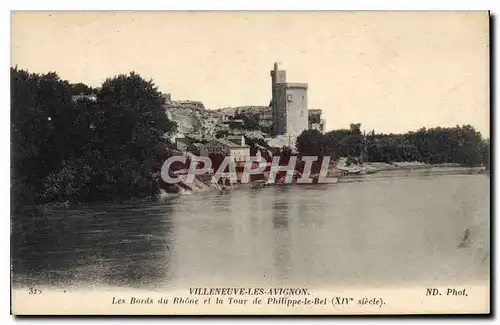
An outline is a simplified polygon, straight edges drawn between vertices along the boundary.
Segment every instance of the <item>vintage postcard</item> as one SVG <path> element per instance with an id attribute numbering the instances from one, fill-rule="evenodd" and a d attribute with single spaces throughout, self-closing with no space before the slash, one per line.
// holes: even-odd
<path id="1" fill-rule="evenodd" d="M 325 315 L 490 314 L 490 19 L 487 11 L 314 12 L 260 11 L 221 12 L 143 11 L 12 11 L 11 16 L 11 313 L 15 315 L 80 314 L 165 315 L 318 314 Z"/>

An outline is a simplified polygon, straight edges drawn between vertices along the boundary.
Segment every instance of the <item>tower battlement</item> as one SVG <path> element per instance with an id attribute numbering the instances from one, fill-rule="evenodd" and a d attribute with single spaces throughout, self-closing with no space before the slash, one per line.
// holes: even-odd
<path id="1" fill-rule="evenodd" d="M 308 83 L 290 83 L 286 81 L 286 70 L 279 70 L 278 64 L 274 63 L 274 69 L 269 72 L 272 80 L 272 98 L 271 103 L 273 114 L 274 127 L 273 132 L 276 135 L 289 135 L 295 137 L 299 135 L 303 131 L 308 129 L 307 96 Z"/>

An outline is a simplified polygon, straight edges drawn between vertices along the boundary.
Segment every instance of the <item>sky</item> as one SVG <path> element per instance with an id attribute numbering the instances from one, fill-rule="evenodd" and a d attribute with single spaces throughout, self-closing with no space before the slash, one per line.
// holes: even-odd
<path id="1" fill-rule="evenodd" d="M 487 12 L 206 12 L 105 12 L 47 12 L 34 12 L 13 12 L 11 16 L 11 65 L 33 72 L 42 73 L 56 71 L 62 79 L 97 87 L 108 77 L 135 71 L 143 77 L 153 79 L 160 91 L 172 94 L 172 100 L 201 100 L 208 109 L 236 106 L 268 105 L 271 98 L 271 79 L 269 74 L 276 60 L 287 73 L 287 82 L 308 83 L 308 109 L 323 109 L 327 130 L 348 128 L 350 123 L 362 123 L 362 130 L 389 133 L 413 131 L 423 127 L 450 127 L 469 123 L 485 136 L 489 136 L 489 24 Z"/>

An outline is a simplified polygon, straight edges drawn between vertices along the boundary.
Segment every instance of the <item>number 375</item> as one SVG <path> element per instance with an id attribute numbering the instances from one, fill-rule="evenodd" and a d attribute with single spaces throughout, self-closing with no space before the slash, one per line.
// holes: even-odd
<path id="1" fill-rule="evenodd" d="M 29 292 L 27 292 L 31 295 L 38 295 L 42 293 L 42 291 L 43 290 L 32 287 L 29 287 Z"/>

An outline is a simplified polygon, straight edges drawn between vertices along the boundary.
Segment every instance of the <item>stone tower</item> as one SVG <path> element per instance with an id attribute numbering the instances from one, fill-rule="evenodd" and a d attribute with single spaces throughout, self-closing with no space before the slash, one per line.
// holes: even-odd
<path id="1" fill-rule="evenodd" d="M 273 130 L 274 135 L 287 135 L 295 138 L 303 131 L 308 129 L 307 87 L 307 83 L 287 83 L 286 78 L 286 71 L 278 69 L 278 63 L 274 63 L 274 68 L 270 73 L 272 81 L 272 98 L 271 103 L 273 114 L 274 125 Z"/>

